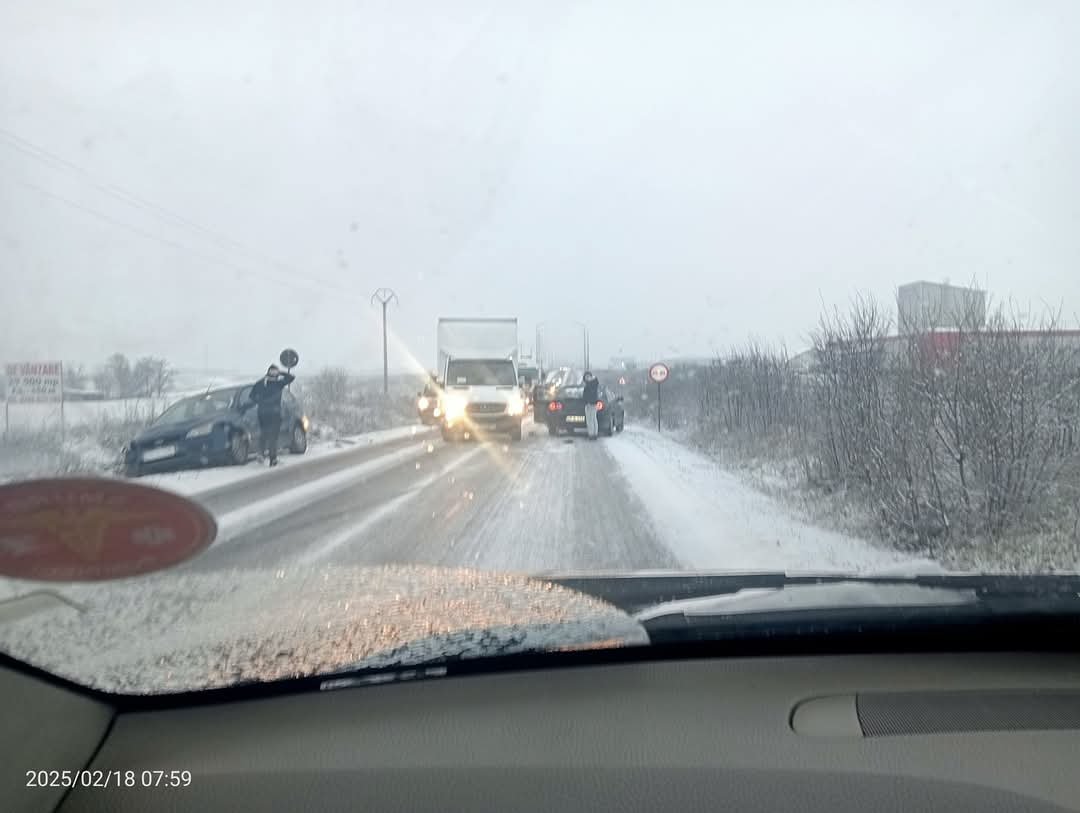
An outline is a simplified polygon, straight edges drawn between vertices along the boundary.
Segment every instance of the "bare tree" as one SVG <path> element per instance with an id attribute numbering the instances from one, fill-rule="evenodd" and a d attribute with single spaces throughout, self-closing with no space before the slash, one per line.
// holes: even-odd
<path id="1" fill-rule="evenodd" d="M 149 398 L 162 395 L 171 383 L 173 375 L 172 369 L 166 360 L 157 357 L 148 356 L 137 359 L 131 374 L 131 394 Z"/>
<path id="2" fill-rule="evenodd" d="M 89 378 L 84 365 L 72 362 L 65 362 L 63 368 L 63 375 L 65 388 L 77 390 L 85 388 Z"/>
<path id="3" fill-rule="evenodd" d="M 94 373 L 91 379 L 95 389 L 99 391 L 107 398 L 111 397 L 115 392 L 115 384 L 111 372 L 105 367 L 99 367 Z"/>
<path id="4" fill-rule="evenodd" d="M 109 383 L 108 392 L 119 397 L 128 397 L 134 394 L 135 390 L 131 365 L 126 355 L 118 352 L 110 356 L 103 367 Z"/>

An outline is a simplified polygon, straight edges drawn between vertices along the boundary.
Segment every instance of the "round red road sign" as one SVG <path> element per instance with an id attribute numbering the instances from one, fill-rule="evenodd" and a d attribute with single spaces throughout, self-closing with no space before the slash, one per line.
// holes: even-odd
<path id="1" fill-rule="evenodd" d="M 13 578 L 48 581 L 96 581 L 123 578 L 165 569 L 187 559 L 209 546 L 217 534 L 216 522 L 204 508 L 180 496 L 154 488 L 117 480 L 86 478 L 58 478 L 23 482 L 0 487 L 0 575 Z"/>
<path id="2" fill-rule="evenodd" d="M 660 363 L 654 363 L 649 369 L 649 376 L 652 381 L 658 384 L 662 383 L 669 377 L 670 371 L 666 364 Z"/>

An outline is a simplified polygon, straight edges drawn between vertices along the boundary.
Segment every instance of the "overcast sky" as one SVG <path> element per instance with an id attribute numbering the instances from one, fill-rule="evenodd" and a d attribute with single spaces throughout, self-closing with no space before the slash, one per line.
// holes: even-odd
<path id="1" fill-rule="evenodd" d="M 259 369 L 288 344 L 300 350 L 306 370 L 333 363 L 368 368 L 380 364 L 379 328 L 368 298 L 377 286 L 393 286 L 401 301 L 391 312 L 397 364 L 409 355 L 431 366 L 437 316 L 518 315 L 527 350 L 539 320 L 567 319 L 589 323 L 594 364 L 620 352 L 644 359 L 717 352 L 752 335 L 800 348 L 825 303 L 842 303 L 859 290 L 890 299 L 897 284 L 917 279 L 978 280 L 996 296 L 1080 311 L 1080 2 L 1009 2 L 697 2 L 450 0 L 184 0 L 37 0 L 0 6 L 0 361 L 59 357 L 93 363 L 113 351 L 167 356 L 177 364 Z"/>

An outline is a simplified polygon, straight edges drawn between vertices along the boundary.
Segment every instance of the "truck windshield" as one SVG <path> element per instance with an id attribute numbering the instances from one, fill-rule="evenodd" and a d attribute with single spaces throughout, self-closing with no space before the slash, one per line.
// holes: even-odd
<path id="1" fill-rule="evenodd" d="M 447 382 L 451 385 L 496 385 L 515 386 L 517 381 L 513 364 L 510 360 L 452 360 L 448 363 Z"/>

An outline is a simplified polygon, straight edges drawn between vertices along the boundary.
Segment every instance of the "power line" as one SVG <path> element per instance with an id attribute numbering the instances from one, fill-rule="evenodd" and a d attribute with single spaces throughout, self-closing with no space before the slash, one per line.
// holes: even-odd
<path id="1" fill-rule="evenodd" d="M 48 198 L 64 204 L 102 221 L 142 237 L 191 254 L 204 261 L 224 266 L 244 275 L 260 276 L 291 288 L 295 287 L 295 280 L 272 276 L 262 271 L 257 272 L 223 258 L 205 254 L 189 245 L 156 234 L 116 218 L 73 200 L 49 191 L 42 187 L 25 181 L 20 181 L 20 185 L 37 192 Z M 348 294 L 344 289 L 338 288 L 334 292 Z M 326 283 L 318 282 L 318 286 L 329 287 Z"/>
<path id="2" fill-rule="evenodd" d="M 200 224 L 165 207 L 144 199 L 135 193 L 117 185 L 104 183 L 96 179 L 84 168 L 4 128 L 0 128 L 0 142 L 26 156 L 35 159 L 53 169 L 67 170 L 78 175 L 91 187 L 128 205 L 153 214 L 163 219 L 208 236 L 220 245 L 244 254 L 262 263 L 272 265 L 291 276 L 305 278 L 316 284 L 332 288 L 334 284 L 301 271 L 262 252 L 250 248 L 230 237 Z M 79 208 L 80 206 L 57 196 L 53 196 Z M 256 273 L 246 269 L 244 273 Z M 42 188 L 35 187 L 47 194 Z"/>

